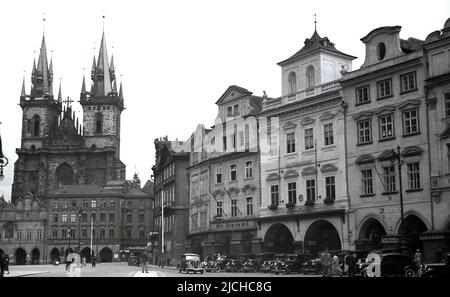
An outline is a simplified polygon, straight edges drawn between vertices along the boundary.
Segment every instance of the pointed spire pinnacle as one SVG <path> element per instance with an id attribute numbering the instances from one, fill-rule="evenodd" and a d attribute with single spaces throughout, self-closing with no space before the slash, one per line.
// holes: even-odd
<path id="1" fill-rule="evenodd" d="M 59 89 L 58 96 L 58 102 L 62 102 L 62 98 L 61 85 L 61 77 L 60 79 Z"/>
<path id="2" fill-rule="evenodd" d="M 32 78 L 33 86 L 32 97 L 43 97 L 47 94 L 53 96 L 52 83 L 52 78 L 53 66 L 51 61 L 50 69 L 48 64 L 46 46 L 45 39 L 45 35 L 43 35 L 42 40 L 37 66 L 36 67 L 34 61 Z"/>
<path id="3" fill-rule="evenodd" d="M 315 31 L 317 31 L 317 15 L 315 12 L 314 17 L 314 21 Z"/>
<path id="4" fill-rule="evenodd" d="M 113 82 L 113 93 L 114 91 L 117 95 L 117 84 L 115 79 Z"/>
<path id="5" fill-rule="evenodd" d="M 95 69 L 93 81 L 94 81 L 94 86 L 93 90 L 94 92 L 93 96 L 107 96 L 112 90 L 112 81 L 111 77 L 109 64 L 106 43 L 105 38 L 105 34 L 103 31 L 100 47 L 96 68 Z"/>
<path id="6" fill-rule="evenodd" d="M 111 58 L 110 67 L 111 71 L 114 71 L 115 69 L 114 62 L 114 58 L 112 53 Z"/>
<path id="7" fill-rule="evenodd" d="M 26 94 L 25 93 L 25 76 L 24 74 L 23 80 L 21 92 L 21 99 L 25 99 Z"/>
<path id="8" fill-rule="evenodd" d="M 96 62 L 95 53 L 93 57 L 93 62 L 91 70 L 91 76 L 92 80 L 94 80 L 96 67 Z"/>
<path id="9" fill-rule="evenodd" d="M 36 62 L 34 57 L 33 62 L 32 74 L 33 76 L 36 72 Z"/>
<path id="10" fill-rule="evenodd" d="M 86 93 L 85 79 L 85 75 L 83 75 L 82 88 L 81 93 Z"/>
<path id="11" fill-rule="evenodd" d="M 123 101 L 123 93 L 122 82 L 120 83 L 119 94 L 119 99 L 122 99 Z"/>

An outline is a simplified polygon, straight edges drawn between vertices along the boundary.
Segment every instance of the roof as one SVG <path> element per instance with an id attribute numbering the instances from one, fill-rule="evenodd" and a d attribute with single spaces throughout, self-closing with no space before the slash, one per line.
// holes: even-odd
<path id="1" fill-rule="evenodd" d="M 305 56 L 310 53 L 320 50 L 325 50 L 339 55 L 344 56 L 352 60 L 356 58 L 356 57 L 346 54 L 336 49 L 334 44 L 326 37 L 322 38 L 315 30 L 311 38 L 305 40 L 304 45 L 299 51 L 289 58 L 276 64 L 282 66 L 290 62 L 298 59 Z"/>
<path id="2" fill-rule="evenodd" d="M 117 193 L 107 190 L 102 187 L 95 184 L 90 184 L 92 185 L 65 185 L 61 186 L 54 190 L 50 192 L 50 195 L 69 195 L 73 196 L 82 195 L 117 195 Z"/>
<path id="3" fill-rule="evenodd" d="M 140 188 L 135 187 L 131 186 L 130 188 L 129 186 L 127 190 L 125 190 L 124 195 L 129 198 L 138 197 L 142 197 L 144 196 L 149 197 L 150 195 L 150 194 L 144 191 Z"/>
<path id="4" fill-rule="evenodd" d="M 151 195 L 153 195 L 154 185 L 154 183 L 150 180 L 148 180 L 145 184 L 143 188 L 141 189 L 145 192 Z"/>
<path id="5" fill-rule="evenodd" d="M 216 102 L 216 103 L 214 104 L 219 105 L 224 102 L 223 101 L 229 97 L 230 92 L 233 97 L 235 91 L 236 92 L 239 94 L 234 98 L 232 98 L 232 100 L 236 100 L 236 99 L 252 95 L 252 92 L 251 92 L 244 88 L 236 85 L 232 85 L 227 88 L 227 89 Z"/>

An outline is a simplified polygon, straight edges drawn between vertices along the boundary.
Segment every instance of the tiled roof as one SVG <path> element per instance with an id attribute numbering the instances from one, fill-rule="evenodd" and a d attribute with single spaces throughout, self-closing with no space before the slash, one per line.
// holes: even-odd
<path id="1" fill-rule="evenodd" d="M 322 49 L 341 55 L 345 56 L 352 59 L 356 58 L 356 57 L 346 54 L 336 49 L 333 43 L 326 37 L 322 38 L 315 30 L 311 38 L 305 40 L 304 45 L 299 51 L 289 58 L 285 60 L 278 63 L 280 66 L 304 56 L 314 51 Z"/>
<path id="2" fill-rule="evenodd" d="M 50 195 L 116 195 L 118 194 L 108 190 L 107 190 L 102 187 L 95 184 L 90 184 L 92 185 L 64 185 L 50 192 Z"/>

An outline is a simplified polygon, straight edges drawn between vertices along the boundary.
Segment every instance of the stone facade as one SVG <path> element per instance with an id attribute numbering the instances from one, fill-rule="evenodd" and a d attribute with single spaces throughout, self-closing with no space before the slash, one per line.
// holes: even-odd
<path id="1" fill-rule="evenodd" d="M 155 139 L 156 158 L 156 162 L 152 169 L 155 183 L 153 205 L 153 223 L 155 235 L 152 242 L 153 250 L 153 263 L 156 264 L 161 261 L 165 261 L 166 265 L 177 265 L 180 259 L 182 254 L 186 252 L 186 236 L 188 232 L 189 210 L 189 194 L 186 168 L 189 166 L 189 153 L 175 150 L 174 146 L 178 145 L 182 146 L 184 142 L 178 141 L 170 141 L 166 138 L 162 139 Z M 161 204 L 164 195 L 165 204 L 164 213 L 164 240 L 165 254 L 161 256 L 161 231 L 162 227 L 161 216 L 162 218 Z"/>
<path id="2" fill-rule="evenodd" d="M 201 124 L 188 142 L 190 146 L 190 158 L 189 177 L 190 193 L 189 250 L 197 253 L 204 257 L 210 254 L 220 253 L 233 255 L 259 252 L 260 243 L 257 237 L 257 218 L 259 214 L 260 200 L 260 187 L 259 156 L 257 142 L 258 138 L 257 129 L 258 125 L 256 116 L 261 108 L 262 97 L 253 96 L 247 89 L 236 86 L 230 86 L 217 102 L 219 112 L 213 129 L 205 129 Z"/>
<path id="3" fill-rule="evenodd" d="M 263 251 L 286 252 L 306 252 L 315 253 L 326 247 L 333 249 L 349 248 L 348 235 L 350 227 L 348 220 L 348 198 L 346 184 L 345 144 L 344 140 L 345 126 L 345 116 L 343 106 L 343 100 L 339 83 L 341 69 L 351 70 L 353 57 L 337 50 L 327 37 L 323 38 L 315 31 L 311 38 L 305 41 L 305 46 L 291 58 L 279 63 L 282 68 L 282 96 L 278 98 L 269 98 L 263 102 L 263 109 L 259 116 L 260 127 L 261 167 L 261 205 L 258 236 L 262 241 Z"/>
<path id="4" fill-rule="evenodd" d="M 79 123 L 72 109 L 72 101 L 68 97 L 63 102 L 61 86 L 57 97 L 53 95 L 53 62 L 48 65 L 45 41 L 43 37 L 38 63 L 33 65 L 31 92 L 28 96 L 25 92 L 25 81 L 19 101 L 23 111 L 21 147 L 16 150 L 18 157 L 14 169 L 14 182 L 12 188 L 12 204 L 20 208 L 22 197 L 30 196 L 46 208 L 43 241 L 43 247 L 37 249 L 40 253 L 39 262 L 63 261 L 69 251 L 78 252 L 89 261 L 92 254 L 96 254 L 100 263 L 127 259 L 131 247 L 147 247 L 149 233 L 152 229 L 151 194 L 143 191 L 137 173 L 132 181 L 125 180 L 125 166 L 120 159 L 120 117 L 124 107 L 122 84 L 118 92 L 113 59 L 109 60 L 106 50 L 105 37 L 103 33 L 97 61 L 95 57 L 91 73 L 92 81 L 90 91 L 86 90 L 85 78 L 83 78 L 80 100 L 83 110 L 83 124 Z M 19 217 L 21 211 L 17 211 L 15 220 L 11 224 L 25 224 Z"/>

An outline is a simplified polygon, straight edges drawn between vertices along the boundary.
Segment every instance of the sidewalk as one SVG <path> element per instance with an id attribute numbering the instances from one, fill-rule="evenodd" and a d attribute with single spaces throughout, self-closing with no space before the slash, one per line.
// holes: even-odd
<path id="1" fill-rule="evenodd" d="M 21 277 L 31 275 L 47 273 L 50 271 L 13 271 L 8 274 L 7 271 L 4 275 L 4 277 Z"/>
<path id="2" fill-rule="evenodd" d="M 138 271 L 134 276 L 135 277 L 160 277 L 159 273 L 156 271 L 150 271 L 147 273 L 142 273 L 142 271 Z"/>
<path id="3" fill-rule="evenodd" d="M 164 269 L 168 269 L 177 270 L 177 267 L 173 266 L 166 266 L 165 264 Z M 160 268 L 158 265 L 148 264 L 149 269 L 151 267 L 156 268 Z"/>

